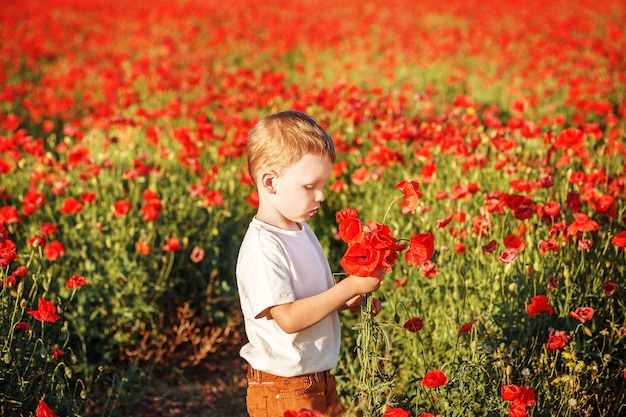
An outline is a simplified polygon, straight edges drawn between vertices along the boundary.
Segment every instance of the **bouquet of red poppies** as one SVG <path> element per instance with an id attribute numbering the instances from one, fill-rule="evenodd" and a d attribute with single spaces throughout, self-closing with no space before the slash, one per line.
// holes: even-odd
<path id="1" fill-rule="evenodd" d="M 390 228 L 386 224 L 373 221 L 364 224 L 360 219 L 358 211 L 354 208 L 349 207 L 336 213 L 339 235 L 342 240 L 348 244 L 346 251 L 339 263 L 347 274 L 359 276 L 370 276 L 376 269 L 385 269 L 389 271 L 399 257 L 399 253 L 407 246 L 400 244 L 400 240 L 393 236 Z M 434 251 L 434 236 L 432 231 L 411 236 L 405 258 L 410 265 L 420 265 L 432 258 Z M 419 184 L 414 181 L 404 180 L 396 185 L 404 194 L 402 208 L 404 212 L 414 212 L 417 208 L 422 195 L 419 191 Z"/>

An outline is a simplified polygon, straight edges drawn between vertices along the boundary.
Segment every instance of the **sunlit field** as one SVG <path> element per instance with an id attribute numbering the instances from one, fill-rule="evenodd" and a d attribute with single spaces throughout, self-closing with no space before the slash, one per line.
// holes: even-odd
<path id="1" fill-rule="evenodd" d="M 21 0 L 0 6 L 0 416 L 126 416 L 151 381 L 190 370 L 239 348 L 244 339 L 234 273 L 238 247 L 258 201 L 244 159 L 247 133 L 261 117 L 281 110 L 298 109 L 314 117 L 334 138 L 338 156 L 321 210 L 310 220 L 340 281 L 347 245 L 338 223 L 349 208 L 355 209 L 365 231 L 370 221 L 387 225 L 397 242 L 398 258 L 375 295 L 384 302 L 380 316 L 342 312 L 343 341 L 337 377 L 341 400 L 351 416 L 487 416 L 491 417 L 626 416 L 626 30 L 626 4 L 622 1 L 411 1 L 405 0 L 189 1 Z M 315 415 L 296 409 L 292 416 Z"/>

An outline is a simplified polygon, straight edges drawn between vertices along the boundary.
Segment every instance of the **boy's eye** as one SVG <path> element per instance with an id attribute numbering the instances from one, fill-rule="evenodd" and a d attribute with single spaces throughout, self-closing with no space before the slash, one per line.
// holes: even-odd
<path id="1" fill-rule="evenodd" d="M 305 189 L 309 190 L 313 190 L 314 188 L 314 186 L 310 185 L 305 185 Z"/>

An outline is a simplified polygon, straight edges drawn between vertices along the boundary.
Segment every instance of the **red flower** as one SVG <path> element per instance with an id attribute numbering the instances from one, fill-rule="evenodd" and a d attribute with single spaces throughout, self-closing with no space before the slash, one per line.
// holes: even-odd
<path id="1" fill-rule="evenodd" d="M 30 324 L 26 322 L 22 321 L 19 321 L 15 326 L 15 330 L 21 332 L 25 332 L 31 330 L 32 330 L 32 328 Z"/>
<path id="2" fill-rule="evenodd" d="M 605 295 L 609 297 L 611 296 L 615 293 L 616 289 L 616 285 L 614 282 L 610 281 L 603 283 L 602 286 L 602 290 L 604 291 Z"/>
<path id="3" fill-rule="evenodd" d="M 419 201 L 422 196 L 421 192 L 419 190 L 419 183 L 414 181 L 404 180 L 394 186 L 402 191 L 405 198 L 402 202 L 402 208 L 410 212 L 414 212 L 417 208 L 419 204 Z"/>
<path id="4" fill-rule="evenodd" d="M 444 385 L 448 383 L 448 379 L 444 372 L 440 370 L 434 370 L 426 373 L 422 380 L 422 385 L 426 387 L 432 388 L 436 388 Z"/>
<path id="5" fill-rule="evenodd" d="M 63 206 L 62 206 L 59 211 L 63 214 L 69 214 L 78 213 L 82 211 L 83 207 L 83 203 L 71 197 L 69 197 L 64 200 Z"/>
<path id="6" fill-rule="evenodd" d="M 64 256 L 66 252 L 64 246 L 58 240 L 54 240 L 45 246 L 43 251 L 44 255 L 48 258 L 49 261 L 54 261 L 60 256 Z"/>
<path id="7" fill-rule="evenodd" d="M 429 278 L 438 275 L 438 271 L 436 269 L 436 264 L 429 261 L 425 261 L 420 265 L 420 269 L 423 274 L 424 278 Z"/>
<path id="8" fill-rule="evenodd" d="M 284 412 L 284 413 L 283 417 L 323 417 L 324 415 L 321 411 L 308 409 L 304 408 L 302 408 L 298 411 L 290 410 Z"/>
<path id="9" fill-rule="evenodd" d="M 45 402 L 43 398 L 39 403 L 36 410 L 36 417 L 58 417 L 53 411 Z"/>
<path id="10" fill-rule="evenodd" d="M 523 250 L 526 246 L 523 236 L 520 236 L 512 234 L 508 234 L 504 239 L 504 243 L 506 248 L 509 249 L 513 249 L 519 252 L 519 251 Z"/>
<path id="11" fill-rule="evenodd" d="M 205 253 L 204 249 L 198 246 L 194 246 L 190 255 L 190 260 L 194 263 L 198 263 L 202 261 L 204 259 Z"/>
<path id="12" fill-rule="evenodd" d="M 573 213 L 574 221 L 568 226 L 567 230 L 570 235 L 575 235 L 579 232 L 595 231 L 599 229 L 598 223 L 590 219 L 589 219 L 587 215 L 580 213 Z"/>
<path id="13" fill-rule="evenodd" d="M 472 324 L 471 322 L 467 322 L 462 325 L 458 332 L 459 335 L 470 333 L 472 328 Z"/>
<path id="14" fill-rule="evenodd" d="M 509 385 L 501 386 L 501 395 L 504 401 L 516 401 L 521 403 L 526 406 L 533 406 L 535 403 L 535 395 L 533 387 L 518 386 L 513 384 Z"/>
<path id="15" fill-rule="evenodd" d="M 43 322 L 48 322 L 53 323 L 57 321 L 60 317 L 56 312 L 56 308 L 53 302 L 46 300 L 42 298 L 38 298 L 38 306 L 36 310 L 27 311 L 27 313 L 33 316 L 37 320 Z"/>
<path id="16" fill-rule="evenodd" d="M 547 351 L 557 350 L 563 348 L 568 342 L 570 338 L 566 331 L 560 330 L 550 332 L 546 346 Z"/>
<path id="17" fill-rule="evenodd" d="M 548 239 L 547 241 L 541 240 L 540 239 L 538 247 L 539 246 L 540 253 L 543 257 L 544 256 L 546 252 L 553 252 L 558 253 L 560 249 L 557 241 L 553 239 Z"/>
<path id="18" fill-rule="evenodd" d="M 126 215 L 130 210 L 132 206 L 132 202 L 125 200 L 117 200 L 113 205 L 113 211 L 115 216 L 118 217 L 122 217 Z"/>
<path id="19" fill-rule="evenodd" d="M 165 245 L 162 246 L 162 249 L 167 252 L 182 250 L 182 246 L 177 238 L 173 237 L 170 237 Z"/>
<path id="20" fill-rule="evenodd" d="M 135 246 L 136 252 L 143 255 L 147 255 L 150 254 L 151 249 L 150 244 L 144 241 L 140 240 L 136 242 Z"/>
<path id="21" fill-rule="evenodd" d="M 624 248 L 626 249 L 626 229 L 625 231 L 621 231 L 617 233 L 612 237 L 611 242 L 611 243 L 617 247 Z"/>
<path id="22" fill-rule="evenodd" d="M 501 262 L 508 264 L 512 263 L 516 260 L 517 256 L 517 250 L 513 249 L 508 249 L 504 251 L 503 251 L 498 258 Z"/>
<path id="23" fill-rule="evenodd" d="M 389 407 L 389 409 L 388 407 L 383 415 L 383 417 L 407 417 L 413 414 L 409 411 L 399 408 L 395 408 Z"/>
<path id="24" fill-rule="evenodd" d="M 18 259 L 17 254 L 17 250 L 15 244 L 11 240 L 5 239 L 0 239 L 0 267 L 3 268 L 8 267 L 9 263 Z"/>
<path id="25" fill-rule="evenodd" d="M 55 358 L 58 362 L 65 353 L 63 350 L 59 349 L 54 349 L 53 352 L 53 357 Z"/>
<path id="26" fill-rule="evenodd" d="M 336 213 L 336 218 L 338 222 L 338 229 L 340 237 L 343 241 L 349 244 L 361 241 L 364 236 L 363 225 L 358 216 L 358 211 L 351 207 L 345 209 Z"/>
<path id="27" fill-rule="evenodd" d="M 347 274 L 366 277 L 371 275 L 380 261 L 381 252 L 360 242 L 349 245 L 339 263 Z"/>
<path id="28" fill-rule="evenodd" d="M 41 246 L 45 246 L 46 242 L 46 238 L 42 236 L 37 235 L 33 235 L 27 242 L 27 245 L 36 247 Z"/>
<path id="29" fill-rule="evenodd" d="M 485 245 L 482 246 L 482 250 L 484 254 L 490 254 L 494 252 L 497 246 L 497 244 L 496 240 L 491 240 L 490 242 Z"/>
<path id="30" fill-rule="evenodd" d="M 406 260 L 410 265 L 419 265 L 429 260 L 434 255 L 434 236 L 432 232 L 428 232 L 417 235 L 411 236 L 409 248 L 405 254 Z"/>
<path id="31" fill-rule="evenodd" d="M 4 224 L 19 223 L 23 221 L 19 216 L 16 209 L 11 206 L 4 206 L 0 208 L 0 224 Z"/>
<path id="32" fill-rule="evenodd" d="M 85 277 L 74 274 L 67 280 L 66 284 L 66 288 L 71 289 L 86 286 L 87 284 Z"/>
<path id="33" fill-rule="evenodd" d="M 23 265 L 19 265 L 11 274 L 11 276 L 18 277 L 23 277 L 26 275 L 27 271 L 27 267 Z"/>
<path id="34" fill-rule="evenodd" d="M 40 229 L 41 233 L 45 235 L 49 235 L 52 234 L 56 232 L 58 228 L 56 225 L 49 223 L 45 222 L 41 225 Z"/>
<path id="35" fill-rule="evenodd" d="M 590 307 L 579 307 L 574 311 L 570 311 L 570 316 L 578 320 L 582 323 L 584 323 L 592 318 L 594 314 L 594 309 Z"/>
<path id="36" fill-rule="evenodd" d="M 558 133 L 555 143 L 555 147 L 565 150 L 571 149 L 574 150 L 582 147 L 584 143 L 585 139 L 584 132 L 578 129 L 574 128 L 568 128 Z"/>
<path id="37" fill-rule="evenodd" d="M 94 192 L 89 191 L 81 194 L 81 201 L 86 204 L 91 203 L 95 201 L 97 197 L 97 194 Z"/>
<path id="38" fill-rule="evenodd" d="M 221 191 L 217 190 L 212 190 L 205 195 L 205 198 L 202 204 L 202 208 L 207 208 L 213 206 L 221 206 L 225 203 L 225 199 Z"/>
<path id="39" fill-rule="evenodd" d="M 548 302 L 546 295 L 539 295 L 531 298 L 531 303 L 527 307 L 529 318 L 531 318 L 540 313 L 547 312 L 551 315 L 554 313 L 552 306 Z"/>
<path id="40" fill-rule="evenodd" d="M 161 212 L 163 208 L 162 204 L 160 200 L 156 198 L 151 198 L 147 200 L 146 199 L 144 204 L 141 209 L 142 215 L 142 220 L 145 222 L 151 221 L 159 218 Z"/>
<path id="41" fill-rule="evenodd" d="M 416 332 L 420 331 L 423 327 L 423 320 L 419 318 L 416 317 L 411 319 L 406 322 L 405 323 L 403 327 L 407 330 L 411 332 Z"/>

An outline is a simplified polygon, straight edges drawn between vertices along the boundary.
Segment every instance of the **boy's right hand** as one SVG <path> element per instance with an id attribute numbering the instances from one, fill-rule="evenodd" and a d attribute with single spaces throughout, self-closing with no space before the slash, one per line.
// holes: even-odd
<path id="1" fill-rule="evenodd" d="M 385 269 L 378 269 L 372 272 L 372 276 L 363 277 L 351 275 L 346 279 L 350 279 L 352 284 L 357 292 L 355 294 L 364 294 L 373 292 L 379 288 L 384 277 Z"/>

